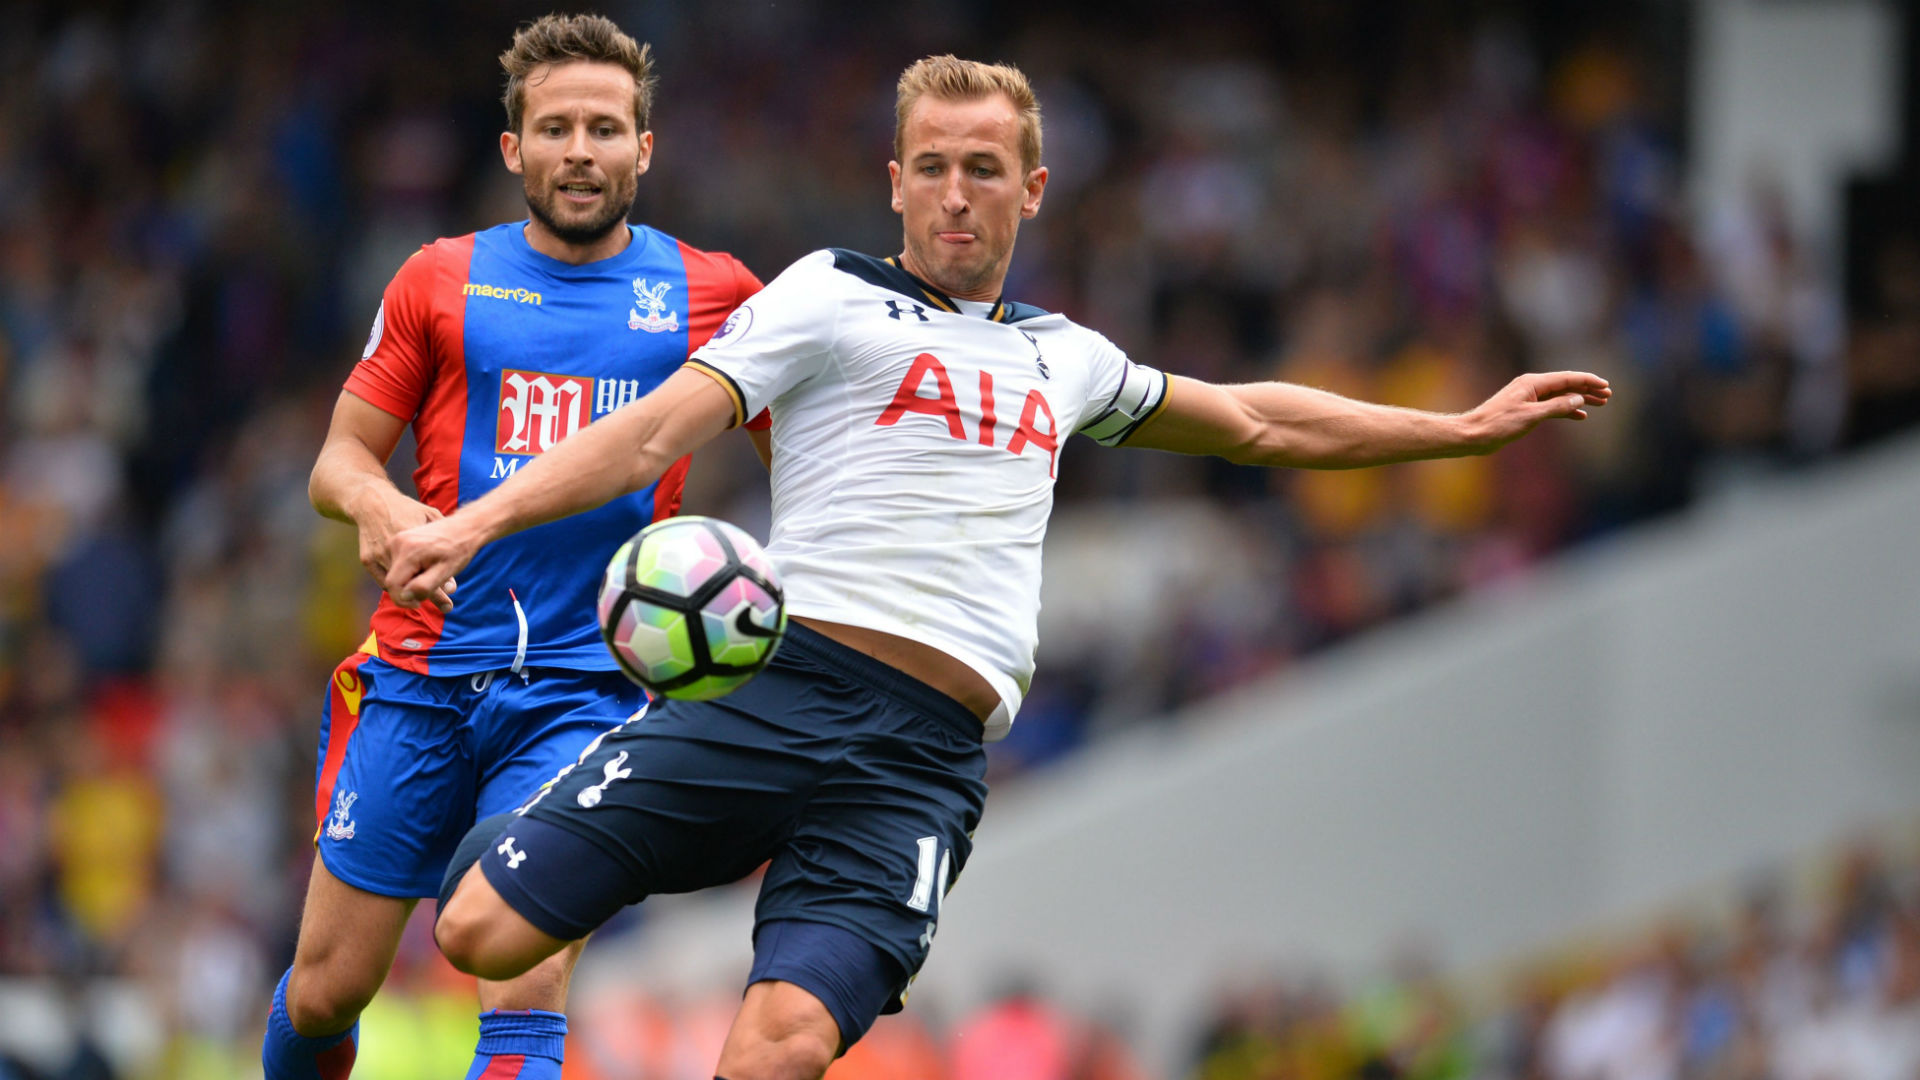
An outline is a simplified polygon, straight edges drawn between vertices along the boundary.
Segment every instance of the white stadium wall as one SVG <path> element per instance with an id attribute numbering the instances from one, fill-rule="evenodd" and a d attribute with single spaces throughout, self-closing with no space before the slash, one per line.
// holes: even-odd
<path id="1" fill-rule="evenodd" d="M 1010 975 L 1029 974 L 1060 1001 L 1088 1011 L 1120 1006 L 1148 1060 L 1170 1065 L 1225 976 L 1297 959 L 1347 976 L 1367 972 L 1416 932 L 1452 966 L 1474 970 L 1831 842 L 1859 828 L 1920 815 L 1920 441 L 1762 486 L 1570 559 L 1522 584 L 1431 614 L 1204 706 L 1178 724 L 1126 734 L 990 800 L 974 855 L 943 916 L 933 957 L 914 994 L 950 1014 L 991 994 Z M 583 978 L 738 979 L 746 964 L 750 898 L 671 907 L 627 943 L 589 950 Z"/>
<path id="2" fill-rule="evenodd" d="M 1691 192 L 1696 208 L 1724 212 L 1747 203 L 1757 181 L 1776 185 L 1806 235 L 1837 255 L 1843 185 L 1854 171 L 1883 169 L 1898 156 L 1901 94 L 1899 49 L 1900 11 L 1887 0 L 1692 0 L 1693 46 L 1690 102 Z"/>

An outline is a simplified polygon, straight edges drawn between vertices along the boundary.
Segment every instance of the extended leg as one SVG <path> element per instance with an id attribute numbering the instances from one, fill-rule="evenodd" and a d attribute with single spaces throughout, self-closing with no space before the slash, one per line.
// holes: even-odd
<path id="1" fill-rule="evenodd" d="M 416 901 L 377 895 L 357 888 L 335 878 L 316 855 L 293 964 L 277 988 L 262 1049 L 262 1063 L 267 1080 L 343 1080 L 349 1075 L 356 1051 L 355 1039 L 358 1017 L 379 988 L 391 966 L 405 923 Z"/>

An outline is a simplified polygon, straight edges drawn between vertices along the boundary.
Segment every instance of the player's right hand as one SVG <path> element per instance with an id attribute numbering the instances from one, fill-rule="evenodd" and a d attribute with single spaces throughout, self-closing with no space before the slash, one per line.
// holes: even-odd
<path id="1" fill-rule="evenodd" d="M 392 542 L 395 536 L 410 528 L 442 519 L 444 515 L 436 509 L 400 493 L 390 487 L 369 485 L 365 499 L 353 508 L 353 516 L 358 528 L 360 562 L 373 579 L 384 588 L 392 563 Z M 457 587 L 450 577 L 445 585 L 425 599 L 444 614 L 453 610 L 451 595 Z M 418 601 L 403 606 L 418 607 Z M 397 594 L 394 601 L 403 602 Z"/>
<path id="2" fill-rule="evenodd" d="M 1589 408 L 1605 406 L 1611 398 L 1612 389 L 1606 380 L 1594 374 L 1578 371 L 1521 374 L 1465 416 L 1474 435 L 1475 453 L 1490 453 L 1525 435 L 1542 422 L 1551 419 L 1586 420 Z"/>
<path id="3" fill-rule="evenodd" d="M 436 515 L 434 519 L 392 535 L 389 546 L 390 565 L 382 583 L 389 596 L 402 607 L 415 608 L 449 594 L 456 588 L 453 575 L 466 566 L 481 545 L 462 517 L 447 518 Z"/>

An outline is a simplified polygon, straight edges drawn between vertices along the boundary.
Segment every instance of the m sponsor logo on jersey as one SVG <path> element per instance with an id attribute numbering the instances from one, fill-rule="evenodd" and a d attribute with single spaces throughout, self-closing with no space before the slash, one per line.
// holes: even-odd
<path id="1" fill-rule="evenodd" d="M 589 423 L 643 396 L 639 379 L 600 378 L 508 369 L 501 372 L 501 388 L 496 435 L 496 455 L 536 456 Z M 504 479 L 513 475 L 524 462 L 516 457 L 496 456 L 491 479 Z"/>
<path id="2" fill-rule="evenodd" d="M 671 282 L 660 282 L 650 287 L 643 277 L 632 282 L 635 298 L 635 306 L 629 311 L 628 328 L 653 333 L 677 331 L 679 327 L 678 312 L 667 312 L 666 294 L 672 287 Z M 645 316 L 640 315 L 642 310 L 647 311 Z"/>
<path id="3" fill-rule="evenodd" d="M 350 820 L 351 809 L 358 797 L 356 792 L 341 792 L 336 794 L 334 807 L 325 831 L 328 838 L 337 842 L 349 840 L 354 837 L 356 830 L 355 823 Z"/>
<path id="4" fill-rule="evenodd" d="M 467 296 L 476 296 L 508 300 L 523 304 L 542 305 L 542 294 L 523 288 L 519 288 L 472 283 L 463 285 L 463 294 Z"/>
<path id="5" fill-rule="evenodd" d="M 497 452 L 537 456 L 587 424 L 594 401 L 595 379 L 588 377 L 507 369 L 502 371 L 496 445 Z"/>

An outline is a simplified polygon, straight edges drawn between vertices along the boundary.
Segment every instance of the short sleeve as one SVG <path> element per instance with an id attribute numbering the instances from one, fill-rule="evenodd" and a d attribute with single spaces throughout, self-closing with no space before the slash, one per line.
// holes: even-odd
<path id="1" fill-rule="evenodd" d="M 837 311 L 837 296 L 830 291 L 831 253 L 822 251 L 799 260 L 734 311 L 706 345 L 697 350 L 687 363 L 716 379 L 734 398 L 737 425 L 761 413 L 769 404 L 822 369 L 830 352 Z"/>
<path id="2" fill-rule="evenodd" d="M 424 248 L 406 261 L 386 288 L 361 359 L 347 379 L 344 389 L 391 414 L 409 421 L 416 416 L 430 386 L 434 360 L 429 337 L 428 286 L 431 273 L 429 249 Z"/>
<path id="3" fill-rule="evenodd" d="M 763 290 L 765 285 L 741 262 L 734 260 L 733 264 L 735 272 L 736 286 L 736 305 L 745 302 Z M 764 407 L 744 424 L 748 430 L 762 431 L 769 430 L 771 426 L 771 415 Z"/>
<path id="4" fill-rule="evenodd" d="M 1168 392 L 1168 377 L 1158 370 L 1131 360 L 1122 350 L 1100 335 L 1094 334 L 1095 346 L 1091 351 L 1093 396 L 1077 430 L 1104 445 L 1119 446 L 1166 404 Z"/>

